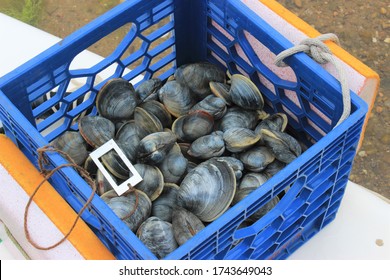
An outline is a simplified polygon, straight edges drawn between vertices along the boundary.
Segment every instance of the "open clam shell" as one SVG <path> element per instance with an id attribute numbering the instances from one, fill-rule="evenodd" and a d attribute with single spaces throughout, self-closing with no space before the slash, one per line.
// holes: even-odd
<path id="1" fill-rule="evenodd" d="M 178 205 L 188 210 L 197 216 L 201 220 L 204 222 L 210 222 L 216 219 L 227 210 L 234 196 L 236 189 L 236 179 L 233 170 L 227 163 L 209 159 L 205 162 L 198 165 L 188 173 L 181 183 L 178 193 Z"/>

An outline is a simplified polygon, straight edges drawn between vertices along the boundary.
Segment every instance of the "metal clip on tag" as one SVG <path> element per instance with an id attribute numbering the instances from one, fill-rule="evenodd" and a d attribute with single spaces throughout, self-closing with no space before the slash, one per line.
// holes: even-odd
<path id="1" fill-rule="evenodd" d="M 132 164 L 125 155 L 113 139 L 111 139 L 91 153 L 90 152 L 90 156 L 104 176 L 119 196 L 129 190 L 129 183 L 133 188 L 137 184 L 143 180 L 142 178 Z M 119 185 L 117 185 L 99 159 L 100 158 L 111 150 L 115 150 L 119 156 L 126 165 L 130 171 L 133 175 L 126 180 L 126 181 Z"/>

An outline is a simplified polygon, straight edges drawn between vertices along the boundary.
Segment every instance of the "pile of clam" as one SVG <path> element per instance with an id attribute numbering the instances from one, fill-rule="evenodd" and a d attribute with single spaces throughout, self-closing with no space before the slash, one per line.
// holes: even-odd
<path id="1" fill-rule="evenodd" d="M 240 74 L 229 75 L 214 65 L 207 63 L 196 63 L 180 66 L 173 76 L 165 82 L 155 78 L 146 81 L 134 89 L 131 83 L 121 78 L 109 80 L 99 91 L 96 101 L 98 115 L 83 116 L 79 121 L 79 131 L 66 132 L 53 142 L 56 147 L 66 152 L 79 164 L 89 171 L 96 181 L 97 192 L 114 212 L 158 258 L 162 258 L 171 252 L 224 213 L 227 209 L 240 201 L 301 154 L 301 147 L 295 139 L 285 132 L 288 117 L 281 113 L 269 115 L 262 110 L 264 103 L 261 93 L 251 80 Z M 135 186 L 133 190 L 118 197 L 88 156 L 89 152 L 97 148 L 110 139 L 114 139 L 144 180 Z M 113 149 L 100 160 L 118 183 L 132 175 Z M 277 196 L 248 219 L 255 221 L 267 213 L 279 201 Z"/>

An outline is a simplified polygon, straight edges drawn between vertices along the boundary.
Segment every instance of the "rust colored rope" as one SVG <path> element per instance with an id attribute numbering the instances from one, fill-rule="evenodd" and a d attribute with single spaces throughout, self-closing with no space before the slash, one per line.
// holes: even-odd
<path id="1" fill-rule="evenodd" d="M 49 145 L 37 149 L 38 155 L 38 162 L 41 173 L 45 177 L 36 188 L 33 192 L 28 201 L 25 208 L 24 217 L 24 229 L 25 235 L 29 243 L 36 248 L 42 250 L 49 250 L 54 248 L 58 246 L 66 240 L 72 232 L 81 216 L 92 200 L 95 194 L 96 190 L 96 184 L 85 169 L 76 164 L 67 154 Z M 30 233 L 28 227 L 28 213 L 29 209 L 34 197 L 44 183 L 57 171 L 65 167 L 71 167 L 75 168 L 91 187 L 92 191 L 90 196 L 81 209 L 78 213 L 76 218 L 68 232 L 64 236 L 64 237 L 54 244 L 46 247 L 40 245 L 33 241 Z M 49 164 L 43 153 L 49 152 L 56 152 L 62 155 L 65 159 L 69 161 L 70 163 L 63 164 L 51 170 L 44 169 L 44 164 Z"/>

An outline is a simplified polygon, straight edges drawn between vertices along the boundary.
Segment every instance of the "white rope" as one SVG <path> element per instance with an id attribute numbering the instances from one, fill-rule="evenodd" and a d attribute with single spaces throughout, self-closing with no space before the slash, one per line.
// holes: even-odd
<path id="1" fill-rule="evenodd" d="M 339 75 L 339 81 L 341 85 L 343 104 L 343 112 L 336 126 L 340 124 L 344 120 L 349 117 L 351 108 L 350 92 L 346 75 L 344 70 L 342 66 L 334 57 L 330 49 L 324 42 L 325 41 L 329 40 L 339 44 L 339 39 L 335 34 L 330 33 L 321 35 L 316 38 L 308 38 L 303 40 L 300 44 L 286 50 L 278 54 L 275 59 L 275 64 L 280 67 L 284 67 L 288 66 L 282 61 L 286 58 L 292 55 L 300 52 L 304 52 L 314 59 L 317 63 L 324 64 L 330 62 L 334 65 Z"/>

